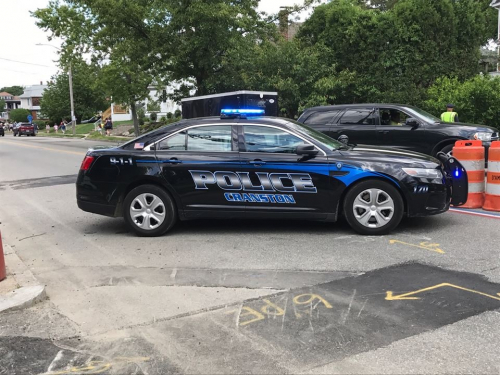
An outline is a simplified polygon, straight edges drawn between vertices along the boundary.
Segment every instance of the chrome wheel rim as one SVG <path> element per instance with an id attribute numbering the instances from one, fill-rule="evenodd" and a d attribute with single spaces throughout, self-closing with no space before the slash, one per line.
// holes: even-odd
<path id="1" fill-rule="evenodd" d="M 161 226 L 165 219 L 165 206 L 162 200 L 156 195 L 149 193 L 143 193 L 134 198 L 130 206 L 130 216 L 136 226 L 144 230 L 153 230 Z"/>
<path id="2" fill-rule="evenodd" d="M 394 202 L 390 195 L 383 190 L 374 188 L 365 190 L 359 194 L 354 201 L 353 206 L 353 212 L 356 219 L 360 224 L 368 228 L 380 228 L 388 224 L 394 216 Z"/>

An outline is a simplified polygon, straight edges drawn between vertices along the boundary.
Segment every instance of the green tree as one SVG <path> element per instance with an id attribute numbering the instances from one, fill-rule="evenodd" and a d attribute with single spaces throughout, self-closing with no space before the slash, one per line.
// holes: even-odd
<path id="1" fill-rule="evenodd" d="M 20 108 L 19 109 L 15 109 L 10 111 L 9 114 L 9 118 L 11 121 L 18 122 L 26 122 L 28 121 L 27 117 L 32 113 L 29 110 Z"/>
<path id="2" fill-rule="evenodd" d="M 6 102 L 2 99 L 0 99 L 0 112 L 2 112 L 6 106 Z"/>
<path id="3" fill-rule="evenodd" d="M 90 118 L 98 112 L 106 109 L 109 105 L 106 99 L 106 95 L 100 86 L 98 75 L 98 70 L 82 61 L 72 63 L 74 101 L 75 115 L 78 123 L 83 119 Z M 68 75 L 65 71 L 53 77 L 44 93 L 40 103 L 42 112 L 52 121 L 58 123 L 63 119 L 70 119 L 71 115 L 70 110 L 70 100 Z"/>
<path id="4" fill-rule="evenodd" d="M 2 87 L 0 90 L 0 92 L 7 92 L 13 95 L 14 96 L 18 96 L 22 95 L 24 91 L 24 87 L 20 86 L 10 86 L 6 87 Z"/>
<path id="5" fill-rule="evenodd" d="M 487 125 L 500 129 L 500 108 L 498 104 L 500 101 L 500 77 L 493 78 L 488 75 L 478 75 L 461 83 L 457 78 L 441 77 L 428 90 L 428 99 L 424 104 L 425 109 L 439 117 L 440 114 L 445 111 L 447 103 L 452 103 L 456 106 L 455 109 L 459 114 L 460 121 Z"/>

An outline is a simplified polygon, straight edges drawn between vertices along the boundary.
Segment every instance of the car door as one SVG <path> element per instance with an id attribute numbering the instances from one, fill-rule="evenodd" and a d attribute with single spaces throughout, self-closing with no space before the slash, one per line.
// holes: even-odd
<path id="1" fill-rule="evenodd" d="M 331 109 L 333 110 L 314 111 L 308 116 L 304 119 L 303 123 L 315 129 L 316 130 L 326 134 L 329 136 L 333 135 L 332 129 L 334 122 L 342 110 L 338 109 Z"/>
<path id="2" fill-rule="evenodd" d="M 332 134 L 331 136 L 336 139 L 351 144 L 373 144 L 376 134 L 376 128 L 375 123 L 376 115 L 374 107 L 360 107 L 358 108 L 347 108 L 338 120 L 336 125 L 333 126 L 331 130 Z"/>
<path id="3" fill-rule="evenodd" d="M 433 145 L 427 137 L 425 124 L 422 121 L 418 127 L 412 126 L 406 124 L 406 120 L 412 117 L 409 113 L 396 108 L 380 107 L 378 110 L 377 123 L 376 127 L 377 131 L 376 137 L 373 144 L 387 147 L 391 147 L 429 154 L 432 150 Z"/>
<path id="4" fill-rule="evenodd" d="M 299 217 L 313 216 L 318 217 L 326 217 L 327 213 L 335 212 L 336 206 L 333 202 L 328 160 L 325 153 L 321 149 L 315 157 L 303 157 L 296 154 L 297 145 L 311 144 L 302 137 L 285 129 L 270 125 L 263 125 L 245 124 L 239 128 L 241 137 L 240 147 L 241 163 L 240 176 L 244 184 L 244 190 L 236 195 L 236 199 L 243 199 L 246 203 L 247 216 L 254 215 L 287 213 L 289 218 L 295 215 Z"/>
<path id="5" fill-rule="evenodd" d="M 214 212 L 237 211 L 244 211 L 245 202 L 234 202 L 228 203 L 224 193 L 238 188 L 239 180 L 234 172 L 238 170 L 240 165 L 238 150 L 236 129 L 230 124 L 214 125 L 200 125 L 187 128 L 169 136 L 155 145 L 155 151 L 161 174 L 174 191 L 181 202 L 186 215 L 202 216 L 206 214 L 217 216 Z"/>

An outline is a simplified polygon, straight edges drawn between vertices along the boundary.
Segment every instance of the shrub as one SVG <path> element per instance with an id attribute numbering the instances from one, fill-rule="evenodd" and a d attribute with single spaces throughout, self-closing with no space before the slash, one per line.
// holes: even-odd
<path id="1" fill-rule="evenodd" d="M 168 112 L 167 114 L 167 118 L 170 119 L 172 119 L 174 115 L 173 114 L 172 112 Z"/>
<path id="2" fill-rule="evenodd" d="M 162 124 L 166 124 L 167 120 L 168 119 L 164 116 L 163 115 L 160 119 L 160 121 Z"/>
<path id="3" fill-rule="evenodd" d="M 20 109 L 15 109 L 10 111 L 9 114 L 9 118 L 11 121 L 20 122 L 27 122 L 27 116 L 31 114 L 27 109 L 23 109 L 19 108 Z"/>
<path id="4" fill-rule="evenodd" d="M 152 112 L 149 117 L 150 117 L 151 122 L 152 121 L 156 121 L 157 119 L 157 114 L 156 112 Z"/>
<path id="5" fill-rule="evenodd" d="M 139 118 L 138 121 L 139 121 L 139 125 L 144 125 L 145 121 L 144 122 L 144 118 Z"/>
<path id="6" fill-rule="evenodd" d="M 179 118 L 183 115 L 182 114 L 181 110 L 177 109 L 174 114 L 175 118 Z"/>

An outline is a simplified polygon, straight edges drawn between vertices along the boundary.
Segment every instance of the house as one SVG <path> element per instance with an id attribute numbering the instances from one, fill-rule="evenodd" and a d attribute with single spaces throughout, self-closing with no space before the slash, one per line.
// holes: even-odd
<path id="1" fill-rule="evenodd" d="M 8 112 L 13 109 L 18 109 L 21 103 L 21 102 L 20 98 L 11 94 L 7 92 L 0 92 L 0 100 L 4 100 L 6 104 L 4 110 Z"/>
<path id="2" fill-rule="evenodd" d="M 167 98 L 167 95 L 172 93 L 177 86 L 175 85 L 170 85 L 160 90 L 157 86 L 150 85 L 148 88 L 149 90 L 149 97 L 144 100 L 138 107 L 143 107 L 147 117 L 153 112 L 157 113 L 158 119 L 164 116 L 166 117 L 169 112 L 173 113 L 177 110 L 181 110 L 181 106 L 174 101 Z M 103 117 L 111 116 L 113 122 L 120 121 L 127 121 L 132 119 L 132 115 L 130 109 L 113 103 L 111 107 L 103 113 Z"/>
<path id="3" fill-rule="evenodd" d="M 30 86 L 25 88 L 23 94 L 19 97 L 21 102 L 19 107 L 26 109 L 30 111 L 33 118 L 35 120 L 40 117 L 40 100 L 43 96 L 43 92 L 47 89 L 46 85 L 41 84 L 37 85 Z"/>

